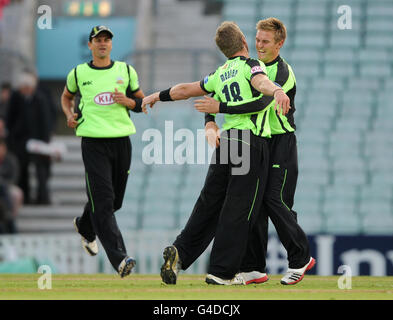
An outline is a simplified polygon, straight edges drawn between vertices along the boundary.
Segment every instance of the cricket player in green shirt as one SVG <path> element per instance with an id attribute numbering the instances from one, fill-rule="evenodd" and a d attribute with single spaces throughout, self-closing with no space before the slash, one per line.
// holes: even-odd
<path id="1" fill-rule="evenodd" d="M 225 115 L 224 132 L 221 137 L 222 142 L 213 155 L 204 186 L 186 225 L 173 244 L 163 250 L 164 263 L 161 269 L 162 281 L 168 284 L 175 284 L 180 269 L 186 270 L 205 250 L 214 237 L 214 240 L 206 282 L 210 284 L 242 284 L 242 280 L 235 277 L 241 266 L 251 228 L 257 220 L 267 178 L 268 154 L 266 137 L 270 137 L 270 129 L 268 119 L 268 109 L 257 112 L 255 122 L 247 114 Z M 143 100 L 142 108 L 153 105 L 158 101 L 182 100 L 210 93 L 215 94 L 222 101 L 237 104 L 259 100 L 262 94 L 275 97 L 276 103 L 286 110 L 289 108 L 289 97 L 266 77 L 264 64 L 249 57 L 247 43 L 243 34 L 234 22 L 223 22 L 218 28 L 216 34 L 216 44 L 228 59 L 222 66 L 199 82 L 179 84 L 169 89 L 152 94 Z M 235 158 L 234 154 L 240 157 L 247 170 L 242 170 Z"/>
<path id="2" fill-rule="evenodd" d="M 133 67 L 123 62 L 111 60 L 110 55 L 112 47 L 113 32 L 105 26 L 96 26 L 91 30 L 88 45 L 92 53 L 93 61 L 86 63 L 80 64 L 69 72 L 65 88 L 61 98 L 62 108 L 67 120 L 67 126 L 75 129 L 76 135 L 82 137 L 81 142 L 82 156 L 85 168 L 86 189 L 88 200 L 81 217 L 74 218 L 74 226 L 82 238 L 82 246 L 92 257 L 98 253 L 96 238 L 98 236 L 114 269 L 123 277 L 129 275 L 136 263 L 134 259 L 128 256 L 126 250 L 122 235 L 118 227 L 114 213 L 121 208 L 128 178 L 131 161 L 131 142 L 129 136 L 135 133 L 135 128 L 128 111 L 141 112 L 141 103 L 144 95 L 139 86 L 138 77 Z M 79 92 L 81 97 L 79 105 L 74 111 L 74 95 Z"/>
<path id="3" fill-rule="evenodd" d="M 283 23 L 274 17 L 257 22 L 256 47 L 259 60 L 265 63 L 269 79 L 280 85 L 289 97 L 291 107 L 287 113 L 275 108 L 274 98 L 266 96 L 259 101 L 233 106 L 229 103 L 218 102 L 214 99 L 207 97 L 203 100 L 197 100 L 195 106 L 201 112 L 206 112 L 206 132 L 214 145 L 219 145 L 218 134 L 218 128 L 211 113 L 228 113 L 237 114 L 247 112 L 256 112 L 266 108 L 270 109 L 269 121 L 272 138 L 268 139 L 269 149 L 269 169 L 268 180 L 265 193 L 263 197 L 262 211 L 250 237 L 249 245 L 238 276 L 243 278 L 246 284 L 266 282 L 268 278 L 265 272 L 268 231 L 268 216 L 273 222 L 280 240 L 287 251 L 288 255 L 289 268 L 280 282 L 285 285 L 292 285 L 301 281 L 306 271 L 310 270 L 315 265 L 315 259 L 310 256 L 307 236 L 297 222 L 297 213 L 292 209 L 297 181 L 298 169 L 297 146 L 295 132 L 296 127 L 294 121 L 296 85 L 296 80 L 291 66 L 278 54 L 286 38 L 286 29 Z"/>

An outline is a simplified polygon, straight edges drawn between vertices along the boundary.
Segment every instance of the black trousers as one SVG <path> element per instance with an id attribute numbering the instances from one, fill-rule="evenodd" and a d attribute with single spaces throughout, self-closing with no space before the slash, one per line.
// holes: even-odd
<path id="1" fill-rule="evenodd" d="M 266 139 L 255 136 L 248 131 L 231 130 L 223 133 L 220 140 L 220 147 L 215 150 L 212 159 L 203 188 L 186 225 L 174 243 L 178 250 L 183 270 L 187 269 L 205 250 L 214 237 L 208 272 L 224 279 L 231 279 L 239 271 L 246 248 L 248 236 L 252 226 L 257 220 L 266 183 L 268 156 L 267 144 Z M 242 158 L 241 165 L 237 158 L 238 154 Z"/>
<path id="2" fill-rule="evenodd" d="M 250 236 L 246 254 L 243 261 L 241 269 L 244 273 L 255 270 L 265 273 L 268 235 L 268 218 L 269 216 L 277 232 L 279 238 L 286 250 L 288 255 L 289 268 L 300 268 L 309 262 L 310 257 L 308 240 L 306 235 L 300 226 L 297 222 L 297 213 L 292 209 L 294 201 L 298 172 L 297 144 L 295 133 L 287 133 L 273 136 L 268 142 L 270 158 L 268 179 L 260 214 L 257 222 L 254 226 Z"/>
<path id="3" fill-rule="evenodd" d="M 79 232 L 89 241 L 93 241 L 97 235 L 114 269 L 118 272 L 118 267 L 121 262 L 127 255 L 125 246 L 122 235 L 117 224 L 114 212 L 121 208 L 125 192 L 131 161 L 131 143 L 129 137 L 113 138 L 89 138 L 83 137 L 81 144 L 83 161 L 85 166 L 86 186 L 88 201 L 84 208 L 80 221 Z"/>

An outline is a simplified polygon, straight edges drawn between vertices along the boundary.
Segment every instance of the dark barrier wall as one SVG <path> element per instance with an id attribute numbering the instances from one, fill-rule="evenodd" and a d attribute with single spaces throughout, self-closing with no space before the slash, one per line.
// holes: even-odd
<path id="1" fill-rule="evenodd" d="M 311 255 L 316 258 L 317 264 L 308 274 L 327 275 L 341 275 L 343 271 L 338 271 L 339 267 L 343 265 L 349 266 L 353 276 L 361 275 L 382 276 L 389 276 L 393 275 L 393 236 L 351 236 L 329 235 L 314 235 L 309 236 Z M 279 274 L 285 272 L 287 267 L 286 252 L 276 235 L 271 235 L 269 239 L 267 261 L 267 271 L 271 274 Z"/>

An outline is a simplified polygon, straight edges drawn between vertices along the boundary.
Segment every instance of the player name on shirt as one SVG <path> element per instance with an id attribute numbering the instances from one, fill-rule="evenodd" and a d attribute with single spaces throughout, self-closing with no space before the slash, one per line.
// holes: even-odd
<path id="1" fill-rule="evenodd" d="M 224 82 L 236 76 L 238 72 L 239 71 L 235 69 L 231 69 L 229 70 L 224 73 L 220 75 L 221 81 Z"/>

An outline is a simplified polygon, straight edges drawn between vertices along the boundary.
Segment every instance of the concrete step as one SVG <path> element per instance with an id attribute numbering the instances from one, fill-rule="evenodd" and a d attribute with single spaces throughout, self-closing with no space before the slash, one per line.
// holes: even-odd
<path id="1" fill-rule="evenodd" d="M 55 163 L 52 167 L 52 175 L 53 179 L 63 177 L 83 177 L 85 176 L 85 172 L 83 163 L 75 163 L 61 162 L 59 163 Z"/>
<path id="2" fill-rule="evenodd" d="M 23 221 L 33 219 L 39 220 L 40 219 L 46 219 L 49 221 L 59 219 L 72 219 L 73 217 L 81 215 L 83 211 L 83 207 L 79 206 L 60 206 L 52 205 L 44 206 L 40 205 L 34 206 L 30 205 L 26 205 L 20 210 L 19 214 L 18 221 Z"/>
<path id="3" fill-rule="evenodd" d="M 45 221 L 38 219 L 33 218 L 29 219 L 17 220 L 17 228 L 19 233 L 68 233 L 75 232 L 75 236 L 78 236 L 75 231 L 72 219 L 59 219 L 45 220 Z"/>
<path id="4" fill-rule="evenodd" d="M 57 191 L 52 193 L 52 201 L 53 205 L 60 206 L 76 206 L 83 207 L 83 206 L 88 200 L 85 190 L 81 191 L 67 191 L 61 190 L 63 191 Z"/>

